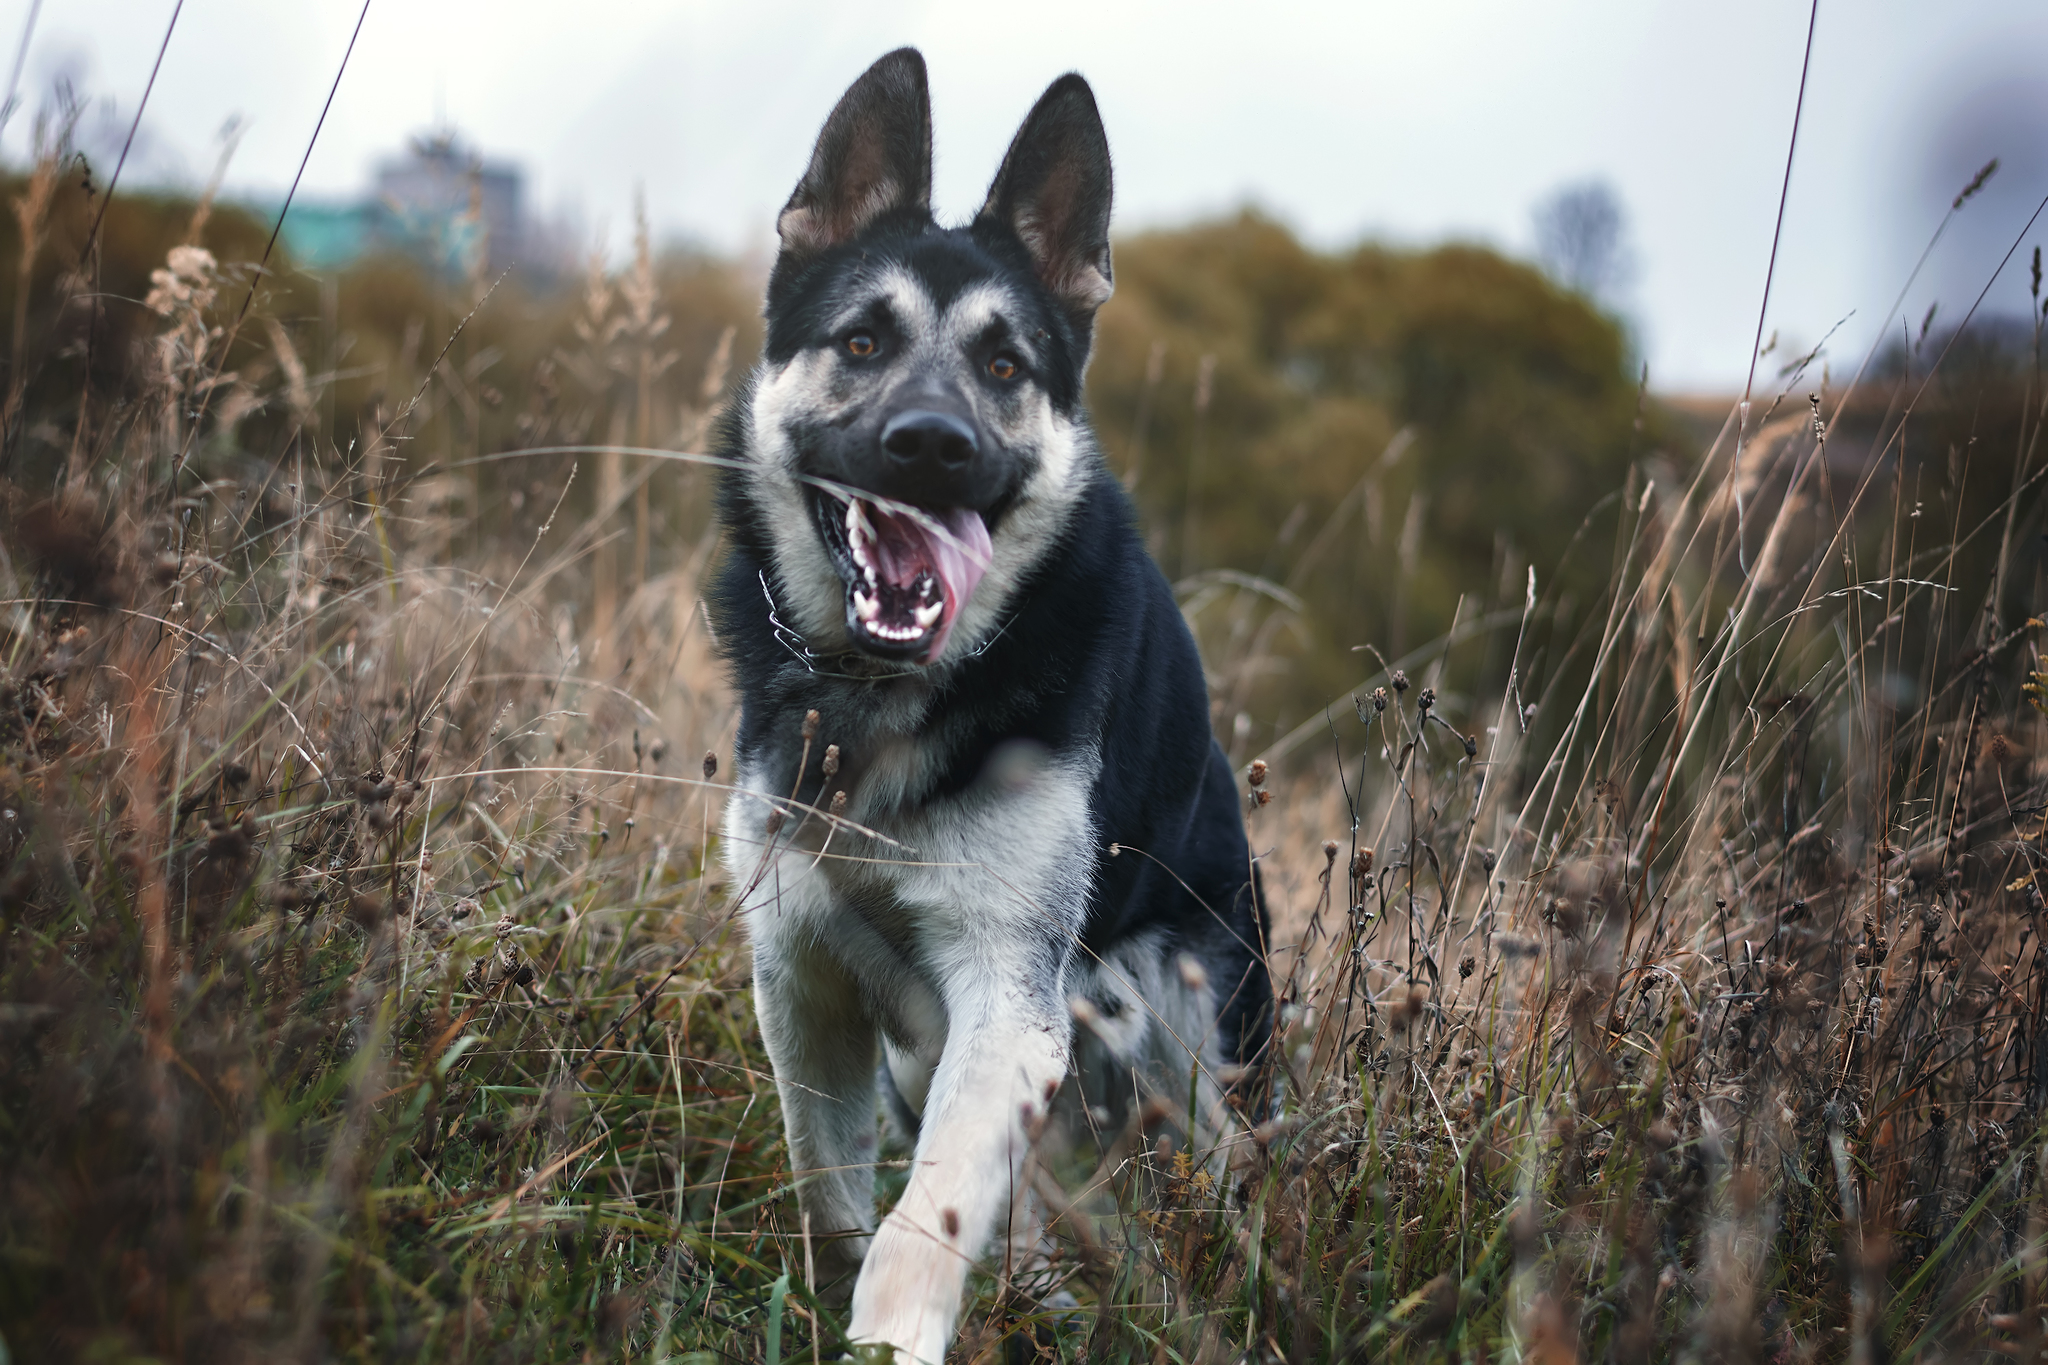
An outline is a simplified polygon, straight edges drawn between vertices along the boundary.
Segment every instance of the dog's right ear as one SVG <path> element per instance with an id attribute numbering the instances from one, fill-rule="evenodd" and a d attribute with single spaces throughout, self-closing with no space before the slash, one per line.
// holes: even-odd
<path id="1" fill-rule="evenodd" d="M 1089 334 L 1096 311 L 1113 293 L 1109 232 L 1112 196 L 1109 145 L 1091 88 L 1079 74 L 1069 72 L 1051 84 L 1027 117 L 1006 154 L 977 221 L 1003 224 L 1014 232 L 1030 256 L 1041 280 L 1076 321 L 1084 338 Z"/>
<path id="2" fill-rule="evenodd" d="M 822 128 L 807 171 L 777 220 L 782 261 L 798 261 L 850 239 L 885 214 L 906 209 L 930 213 L 932 174 L 932 123 L 926 65 L 918 50 L 905 47 L 883 56 L 847 89 Z"/>

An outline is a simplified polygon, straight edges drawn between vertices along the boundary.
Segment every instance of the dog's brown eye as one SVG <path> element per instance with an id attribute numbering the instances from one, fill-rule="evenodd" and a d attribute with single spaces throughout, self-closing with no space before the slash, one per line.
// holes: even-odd
<path id="1" fill-rule="evenodd" d="M 1020 370 L 1014 359 L 1006 355 L 998 355 L 989 362 L 988 371 L 994 378 L 1003 381 L 1014 379 Z"/>
<path id="2" fill-rule="evenodd" d="M 864 358 L 873 354 L 876 349 L 876 342 L 871 335 L 864 333 L 855 333 L 847 339 L 846 346 L 850 354 L 856 357 Z"/>

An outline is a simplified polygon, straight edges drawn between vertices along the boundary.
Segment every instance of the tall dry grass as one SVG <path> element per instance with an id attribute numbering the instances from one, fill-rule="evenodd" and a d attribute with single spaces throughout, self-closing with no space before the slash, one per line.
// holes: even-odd
<path id="1" fill-rule="evenodd" d="M 697 601 L 714 543 L 657 544 L 644 493 L 660 471 L 648 389 L 669 360 L 643 244 L 621 278 L 592 268 L 572 371 L 615 376 L 606 444 L 539 455 L 413 444 L 435 398 L 458 407 L 474 378 L 436 361 L 355 447 L 307 437 L 330 383 L 259 306 L 240 324 L 272 350 L 268 381 L 228 376 L 242 277 L 190 242 L 158 273 L 148 384 L 87 416 L 82 453 L 50 487 L 7 486 L 0 628 L 0 1335 L 12 1359 L 818 1359 L 842 1351 L 841 1322 L 817 1304 L 713 832 L 732 710 Z M 1300 599 L 1268 579 L 1197 571 L 1181 587 L 1209 661 L 1274 919 L 1275 1032 L 1241 1120 L 1212 1151 L 1188 1151 L 1158 1104 L 1098 1143 L 1047 1141 L 1027 1182 L 1051 1223 L 1044 1255 L 990 1263 L 962 1333 L 961 1359 L 1945 1359 L 2043 1350 L 2043 848 L 2048 736 L 2038 711 L 2038 382 L 2018 379 L 2019 433 L 1990 517 L 1965 518 L 1967 467 L 1936 490 L 1904 456 L 1928 374 L 1907 366 L 1887 393 L 1863 454 L 1831 459 L 1825 401 L 1788 393 L 1793 422 L 1740 411 L 1683 480 L 1622 489 L 1613 531 L 1574 550 L 1612 556 L 1607 598 L 1567 611 L 1532 574 L 1399 660 L 1361 650 L 1361 684 L 1295 733 L 1252 753 L 1231 690 L 1279 663 Z M 530 526 L 466 524 L 479 481 L 546 479 Z M 294 415 L 256 460 L 221 440 L 253 406 Z M 697 436 L 723 388 L 722 360 L 700 378 Z M 877 1193 L 900 1190 L 905 1152 L 889 1151 Z"/>

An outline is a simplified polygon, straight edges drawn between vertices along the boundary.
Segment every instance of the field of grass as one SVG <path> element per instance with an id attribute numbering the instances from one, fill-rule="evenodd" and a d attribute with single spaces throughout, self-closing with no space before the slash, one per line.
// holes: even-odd
<path id="1" fill-rule="evenodd" d="M 703 469 L 628 446 L 695 452 L 730 377 L 731 333 L 688 381 L 700 407 L 651 420 L 647 376 L 670 367 L 647 258 L 589 282 L 567 371 L 620 375 L 585 436 L 496 449 L 435 437 L 483 399 L 464 319 L 486 290 L 473 280 L 354 441 L 320 439 L 333 373 L 308 362 L 245 267 L 181 245 L 154 279 L 132 374 L 112 393 L 77 380 L 85 270 L 54 274 L 51 335 L 26 326 L 34 256 L 67 250 L 24 208 L 0 500 L 0 1360 L 796 1361 L 841 1355 L 840 1321 L 816 1302 L 716 831 L 734 712 L 697 599 L 715 551 Z M 1187 1151 L 1157 1105 L 1094 1147 L 1047 1143 L 1027 1182 L 1054 1244 L 1043 1264 L 987 1263 L 956 1349 L 962 1361 L 1849 1360 L 2035 1357 L 2048 1347 L 2048 1194 L 2039 1180 L 2048 1084 L 2048 974 L 2040 946 L 2048 733 L 2039 709 L 2042 572 L 2038 354 L 1965 391 L 1949 385 L 1933 348 L 1842 394 L 1794 372 L 1680 472 L 1632 470 L 1569 551 L 1610 565 L 1599 601 L 1559 599 L 1536 570 L 1459 609 L 1435 641 L 1388 660 L 1361 641 L 1356 685 L 1272 743 L 1227 724 L 1273 918 L 1279 1013 L 1253 1111 L 1210 1151 Z M 1192 573 L 1182 591 L 1219 686 L 1285 664 L 1268 649 L 1293 599 L 1278 575 Z M 2012 448 L 1919 446 L 1959 410 Z M 900 1189 L 905 1151 L 888 1150 L 877 1199 Z"/>

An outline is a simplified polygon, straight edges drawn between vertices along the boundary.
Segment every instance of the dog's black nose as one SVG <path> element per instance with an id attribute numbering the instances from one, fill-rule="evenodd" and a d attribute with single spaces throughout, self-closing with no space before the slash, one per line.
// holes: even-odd
<path id="1" fill-rule="evenodd" d="M 963 467 L 978 453 L 978 439 L 973 428 L 961 419 L 938 411 L 914 409 L 895 414 L 885 425 L 881 434 L 881 446 L 892 458 L 905 465 L 935 465 L 954 471 Z"/>

